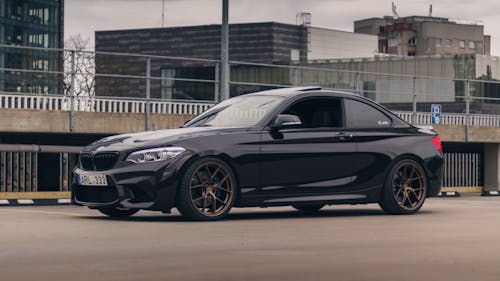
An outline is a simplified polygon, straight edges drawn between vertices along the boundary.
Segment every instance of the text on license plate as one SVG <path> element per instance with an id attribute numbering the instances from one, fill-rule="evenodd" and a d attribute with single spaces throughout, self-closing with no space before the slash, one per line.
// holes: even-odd
<path id="1" fill-rule="evenodd" d="M 102 174 L 84 174 L 86 175 L 79 174 L 77 177 L 79 185 L 86 186 L 106 186 L 108 185 L 106 176 Z"/>

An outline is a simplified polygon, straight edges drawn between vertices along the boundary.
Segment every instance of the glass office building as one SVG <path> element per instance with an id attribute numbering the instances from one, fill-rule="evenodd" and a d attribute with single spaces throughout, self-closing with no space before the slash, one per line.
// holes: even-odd
<path id="1" fill-rule="evenodd" d="M 0 44 L 5 45 L 44 48 L 63 48 L 63 36 L 64 0 L 0 0 Z M 62 71 L 63 65 L 63 54 L 59 52 L 40 49 L 25 49 L 5 47 L 0 47 L 0 91 L 5 92 L 48 94 L 61 94 L 61 87 L 62 75 L 46 73 L 53 71 Z M 37 72 L 16 71 L 13 69 L 20 69 Z"/>

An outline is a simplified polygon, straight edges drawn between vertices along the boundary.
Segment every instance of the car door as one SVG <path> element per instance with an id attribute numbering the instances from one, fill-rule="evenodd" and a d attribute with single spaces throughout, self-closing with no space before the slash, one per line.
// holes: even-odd
<path id="1" fill-rule="evenodd" d="M 355 99 L 346 98 L 344 102 L 347 120 L 346 126 L 353 136 L 353 140 L 356 144 L 356 153 L 353 154 L 351 160 L 356 163 L 353 172 L 355 176 L 353 179 L 355 189 L 367 189 L 377 187 L 383 185 L 385 180 L 385 173 L 387 168 L 390 164 L 396 147 L 401 146 L 401 134 L 398 133 L 398 129 L 393 126 L 393 121 L 391 117 L 367 101 Z"/>
<path id="2" fill-rule="evenodd" d="M 292 197 L 335 193 L 341 188 L 351 185 L 354 165 L 350 158 L 355 149 L 355 144 L 352 140 L 351 134 L 345 127 L 345 118 L 342 98 L 316 96 L 303 98 L 292 103 L 280 113 L 296 115 L 300 118 L 302 123 L 301 127 L 278 130 L 267 128 L 262 132 L 261 149 L 261 187 L 258 191 L 259 195 L 274 196 L 290 195 Z M 286 197 L 279 200 L 287 200 Z"/>

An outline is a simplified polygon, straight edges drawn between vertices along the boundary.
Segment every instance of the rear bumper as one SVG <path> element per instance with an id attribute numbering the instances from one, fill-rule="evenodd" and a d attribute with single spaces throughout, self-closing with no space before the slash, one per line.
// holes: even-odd
<path id="1" fill-rule="evenodd" d="M 444 169 L 444 157 L 442 153 L 440 153 L 427 162 L 427 168 L 429 177 L 428 184 L 429 184 L 427 197 L 436 197 L 440 193 L 442 186 L 443 175 Z"/>

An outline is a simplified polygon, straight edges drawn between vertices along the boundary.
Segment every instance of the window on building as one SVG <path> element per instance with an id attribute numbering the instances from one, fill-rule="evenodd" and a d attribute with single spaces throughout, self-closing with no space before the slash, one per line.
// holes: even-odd
<path id="1" fill-rule="evenodd" d="M 447 47 L 451 48 L 452 46 L 452 40 L 450 39 L 446 39 L 446 47 Z"/>
<path id="2" fill-rule="evenodd" d="M 416 52 L 414 51 L 409 51 L 407 55 L 410 56 L 415 56 L 416 54 Z"/>
<path id="3" fill-rule="evenodd" d="M 416 45 L 416 38 L 415 37 L 411 37 L 408 41 L 408 44 L 411 45 Z"/>
<path id="4" fill-rule="evenodd" d="M 441 38 L 437 38 L 436 41 L 436 47 L 441 47 L 442 45 L 442 39 Z"/>
<path id="5" fill-rule="evenodd" d="M 379 26 L 379 33 L 385 33 L 386 29 L 385 26 Z"/>
<path id="6" fill-rule="evenodd" d="M 459 43 L 460 48 L 465 48 L 465 40 L 460 40 Z"/>
<path id="7" fill-rule="evenodd" d="M 174 84 L 175 80 L 172 79 L 175 78 L 175 69 L 161 69 L 161 98 L 164 99 L 173 99 Z"/>
<path id="8" fill-rule="evenodd" d="M 300 59 L 300 50 L 296 49 L 292 49 L 290 50 L 291 54 L 291 61 L 299 61 Z"/>
<path id="9" fill-rule="evenodd" d="M 160 94 L 163 99 L 201 100 L 214 100 L 214 85 L 210 83 L 185 81 L 182 81 L 176 78 L 198 79 L 213 80 L 215 77 L 215 67 L 178 67 L 176 68 L 163 68 L 160 73 L 162 78 L 160 83 L 161 89 Z"/>
<path id="10" fill-rule="evenodd" d="M 475 41 L 469 41 L 469 49 L 475 49 Z"/>
<path id="11" fill-rule="evenodd" d="M 388 45 L 391 49 L 391 47 L 395 47 L 399 45 L 399 39 L 393 38 L 392 38 L 388 40 Z"/>

